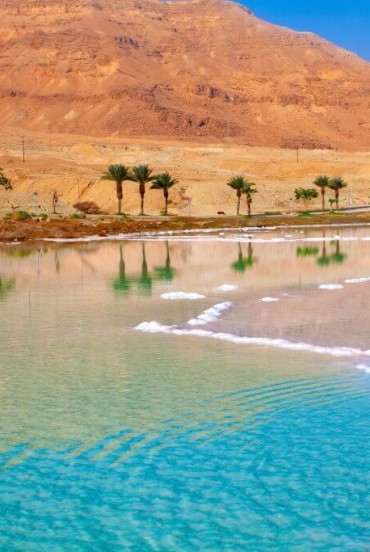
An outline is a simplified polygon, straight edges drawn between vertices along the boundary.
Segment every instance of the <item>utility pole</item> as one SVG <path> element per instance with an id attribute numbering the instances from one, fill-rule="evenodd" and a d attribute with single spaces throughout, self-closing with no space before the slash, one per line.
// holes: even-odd
<path id="1" fill-rule="evenodd" d="M 192 198 L 189 197 L 188 200 L 188 215 L 190 218 L 191 214 L 191 206 Z"/>

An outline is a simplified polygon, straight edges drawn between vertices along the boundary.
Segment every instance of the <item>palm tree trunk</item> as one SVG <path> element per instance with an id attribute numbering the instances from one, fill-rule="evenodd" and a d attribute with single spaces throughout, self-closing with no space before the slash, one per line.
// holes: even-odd
<path id="1" fill-rule="evenodd" d="M 339 209 L 339 190 L 336 190 L 335 192 L 336 208 L 338 211 Z"/>
<path id="2" fill-rule="evenodd" d="M 116 184 L 116 193 L 118 201 L 118 214 L 121 214 L 122 196 L 123 198 L 122 186 L 122 182 L 118 181 Z"/>
<path id="3" fill-rule="evenodd" d="M 167 189 L 164 189 L 165 206 L 165 210 L 164 212 L 166 216 L 168 213 L 168 194 L 169 196 Z"/>
<path id="4" fill-rule="evenodd" d="M 251 217 L 251 200 L 249 199 L 247 200 L 248 216 Z"/>
<path id="5" fill-rule="evenodd" d="M 325 212 L 325 188 L 323 187 L 321 188 L 322 200 L 322 211 Z"/>
<path id="6" fill-rule="evenodd" d="M 237 195 L 237 216 L 239 216 L 240 212 L 240 204 L 241 198 L 241 194 L 238 190 Z"/>
<path id="7" fill-rule="evenodd" d="M 145 186 L 144 184 L 140 184 L 139 193 L 140 191 L 141 201 L 141 215 L 144 215 L 144 200 L 145 190 Z"/>

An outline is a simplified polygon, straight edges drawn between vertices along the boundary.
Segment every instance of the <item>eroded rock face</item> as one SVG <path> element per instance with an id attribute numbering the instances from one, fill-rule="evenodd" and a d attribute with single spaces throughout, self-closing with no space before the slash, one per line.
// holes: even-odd
<path id="1" fill-rule="evenodd" d="M 242 6 L 223 0 L 191 0 L 166 3 L 156 0 L 1 0 L 0 39 L 0 115 L 3 125 L 27 128 L 31 130 L 107 136 L 145 136 L 156 135 L 176 138 L 217 140 L 232 137 L 249 144 L 274 146 L 318 144 L 323 148 L 370 149 L 370 64 L 312 34 L 295 32 L 263 22 Z"/>

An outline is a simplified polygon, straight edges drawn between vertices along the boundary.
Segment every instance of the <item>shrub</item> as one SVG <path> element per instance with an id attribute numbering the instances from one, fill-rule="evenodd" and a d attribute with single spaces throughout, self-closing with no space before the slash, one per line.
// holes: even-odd
<path id="1" fill-rule="evenodd" d="M 90 201 L 86 201 L 84 202 L 80 202 L 76 203 L 73 207 L 77 210 L 83 213 L 88 214 L 95 214 L 93 215 L 101 214 L 101 211 L 99 207 L 95 202 Z"/>
<path id="2" fill-rule="evenodd" d="M 0 186 L 4 187 L 7 190 L 12 190 L 12 184 L 10 180 L 2 173 L 3 169 L 0 168 Z"/>
<path id="3" fill-rule="evenodd" d="M 28 220 L 32 218 L 31 214 L 25 211 L 17 211 L 14 216 L 17 221 L 23 221 Z"/>

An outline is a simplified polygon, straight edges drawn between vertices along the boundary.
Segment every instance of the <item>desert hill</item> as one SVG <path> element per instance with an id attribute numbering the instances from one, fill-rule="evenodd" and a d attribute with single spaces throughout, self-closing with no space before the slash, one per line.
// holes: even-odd
<path id="1" fill-rule="evenodd" d="M 0 0 L 0 115 L 3 126 L 51 134 L 63 133 L 105 137 L 127 138 L 160 136 L 164 139 L 212 142 L 226 140 L 244 145 L 364 150 L 370 150 L 370 64 L 350 53 L 310 33 L 299 33 L 261 21 L 241 5 L 223 0 L 193 0 L 166 2 L 153 0 Z"/>

